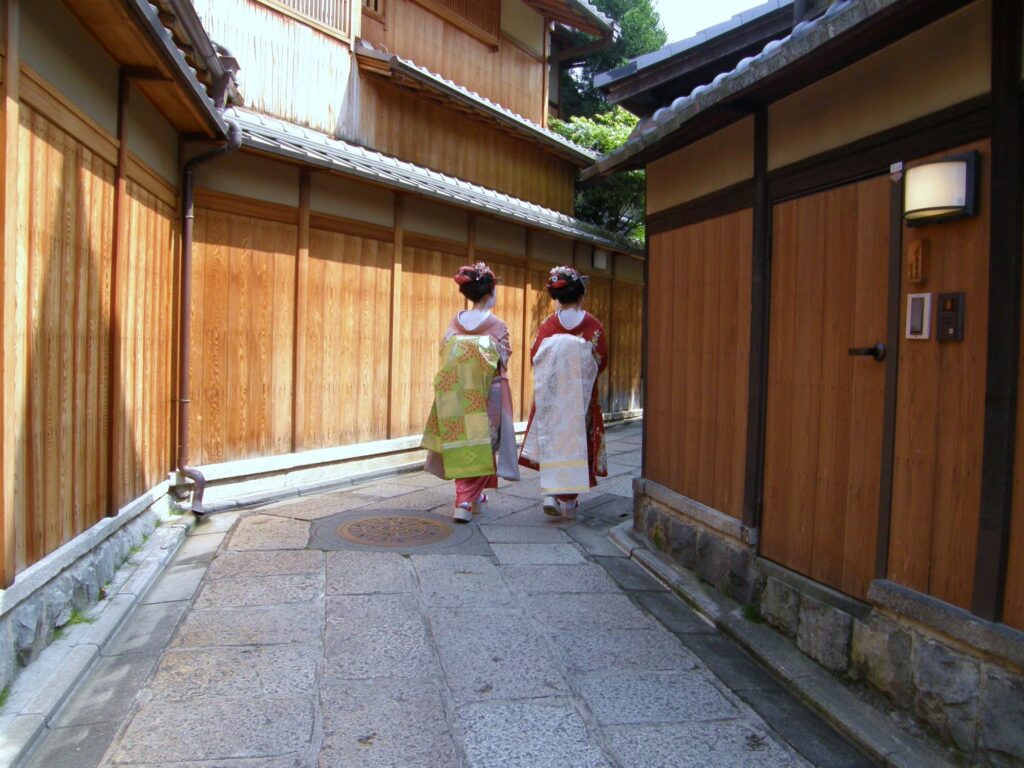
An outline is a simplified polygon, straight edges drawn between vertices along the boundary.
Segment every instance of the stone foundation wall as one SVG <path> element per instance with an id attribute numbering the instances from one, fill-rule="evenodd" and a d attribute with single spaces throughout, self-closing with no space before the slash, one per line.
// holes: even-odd
<path id="1" fill-rule="evenodd" d="M 742 528 L 724 531 L 702 506 L 642 479 L 635 484 L 634 529 L 676 564 L 691 571 L 729 597 L 756 610 L 766 623 L 791 640 L 805 655 L 846 682 L 867 684 L 894 708 L 910 715 L 926 730 L 963 755 L 972 764 L 1005 768 L 1024 765 L 1024 633 L 979 619 L 962 610 L 884 580 L 874 581 L 866 604 L 755 556 L 756 533 Z"/>
<path id="2" fill-rule="evenodd" d="M 105 519 L 63 547 L 19 574 L 13 586 L 0 594 L 0 691 L 8 686 L 19 669 L 31 663 L 54 638 L 55 633 L 69 623 L 74 610 L 84 612 L 104 597 L 104 587 L 111 582 L 119 568 L 167 516 L 167 498 L 163 489 L 147 495 L 115 517 Z"/>

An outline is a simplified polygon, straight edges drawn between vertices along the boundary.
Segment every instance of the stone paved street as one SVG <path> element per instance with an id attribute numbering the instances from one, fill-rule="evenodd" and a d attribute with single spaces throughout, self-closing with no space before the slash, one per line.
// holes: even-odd
<path id="1" fill-rule="evenodd" d="M 870 764 L 740 651 L 610 543 L 606 532 L 631 514 L 630 483 L 639 466 L 640 425 L 609 429 L 610 478 L 586 497 L 578 521 L 551 520 L 539 511 L 536 473 L 526 472 L 520 484 L 505 484 L 479 518 L 438 543 L 389 549 L 359 545 L 334 534 L 377 529 L 366 518 L 388 517 L 428 528 L 448 515 L 452 486 L 420 472 L 376 481 L 338 493 L 286 502 L 241 515 L 217 515 L 197 525 L 175 560 L 104 652 L 90 677 L 49 725 L 49 732 L 26 763 L 34 768 L 110 766 L 222 766 L 226 768 L 519 766 L 523 768 L 613 766 L 858 766 Z"/>

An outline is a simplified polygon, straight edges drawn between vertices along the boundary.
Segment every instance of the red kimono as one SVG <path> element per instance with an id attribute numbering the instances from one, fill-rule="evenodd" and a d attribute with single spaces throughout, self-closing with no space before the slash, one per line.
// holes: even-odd
<path id="1" fill-rule="evenodd" d="M 568 334 L 580 337 L 592 343 L 598 360 L 598 377 L 606 369 L 608 357 L 607 344 L 602 323 L 589 312 L 585 312 L 584 319 L 574 329 L 567 329 L 563 326 L 557 313 L 550 315 L 540 326 L 531 348 L 531 361 L 535 357 L 542 342 L 547 338 L 556 334 Z M 590 481 L 590 487 L 597 485 L 596 477 L 607 477 L 607 471 L 604 440 L 604 430 L 603 417 L 598 395 L 598 379 L 595 379 L 586 418 L 587 449 Z M 538 463 L 520 455 L 519 464 L 539 471 Z M 527 433 L 532 429 L 536 406 L 532 406 L 530 414 Z"/>

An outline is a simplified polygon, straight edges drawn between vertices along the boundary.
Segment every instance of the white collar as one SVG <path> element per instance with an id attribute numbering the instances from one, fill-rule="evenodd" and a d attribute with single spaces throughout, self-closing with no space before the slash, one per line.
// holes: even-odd
<path id="1" fill-rule="evenodd" d="M 577 308 L 571 308 L 569 309 L 559 309 L 556 313 L 561 324 L 566 330 L 572 330 L 579 326 L 583 321 L 586 314 L 585 310 Z"/>
<path id="2" fill-rule="evenodd" d="M 478 328 L 492 314 L 490 310 L 483 310 L 471 309 L 459 312 L 458 316 L 458 320 L 464 329 L 472 331 Z"/>

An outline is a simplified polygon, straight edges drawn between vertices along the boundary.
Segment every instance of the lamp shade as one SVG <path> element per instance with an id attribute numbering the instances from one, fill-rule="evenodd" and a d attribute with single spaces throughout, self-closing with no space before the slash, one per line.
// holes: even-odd
<path id="1" fill-rule="evenodd" d="M 905 173 L 904 216 L 909 224 L 922 224 L 974 214 L 975 154 L 912 167 Z"/>

